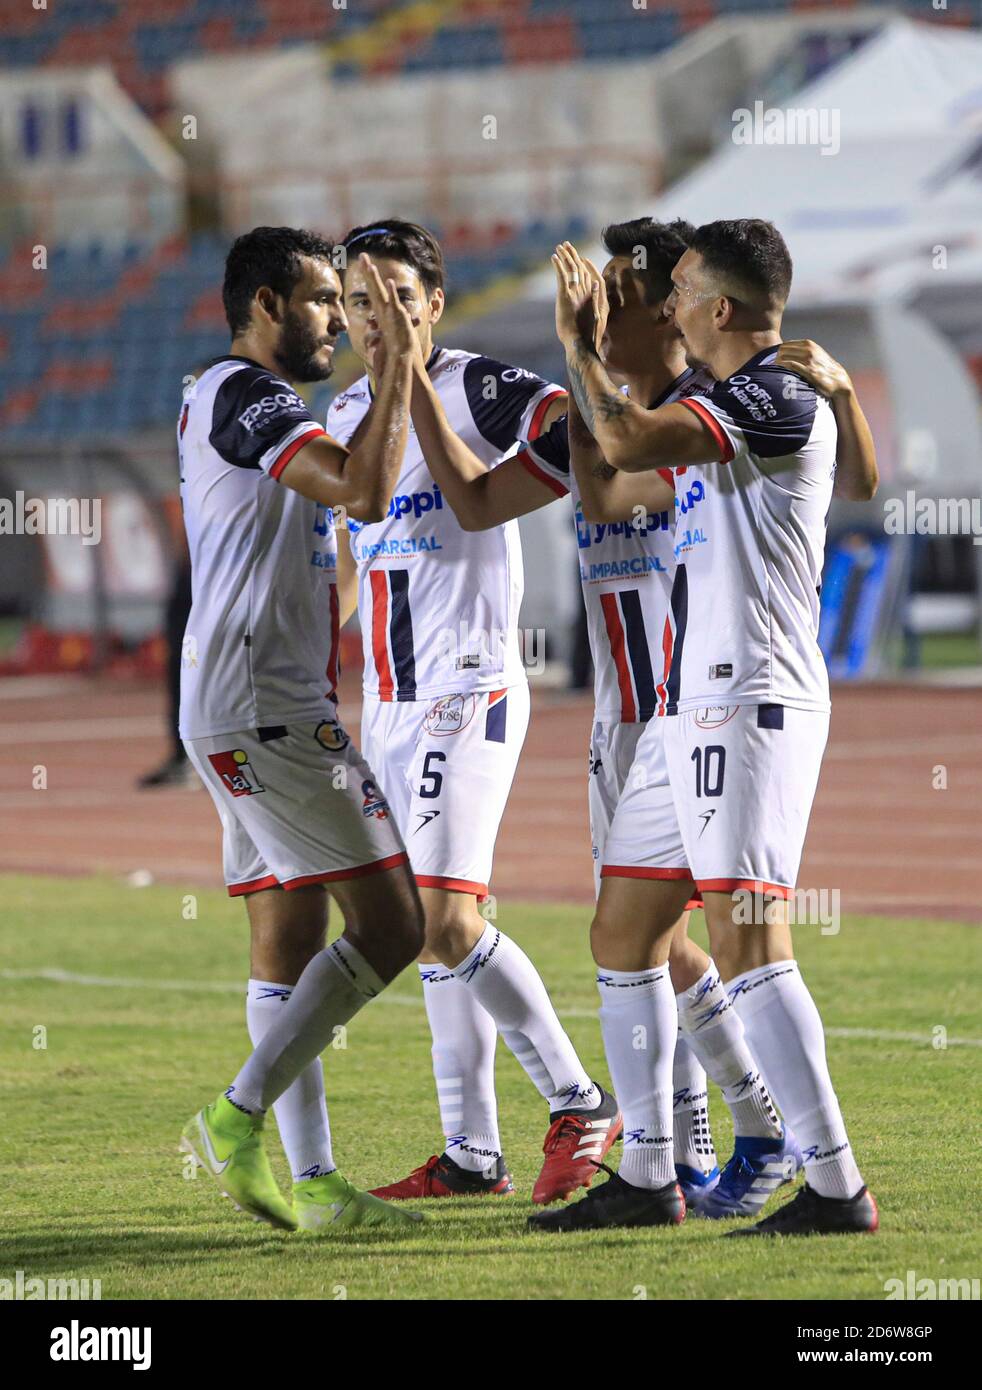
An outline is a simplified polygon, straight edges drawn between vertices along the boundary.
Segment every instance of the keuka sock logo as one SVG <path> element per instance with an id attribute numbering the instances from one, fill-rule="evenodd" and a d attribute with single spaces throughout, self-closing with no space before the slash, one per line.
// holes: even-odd
<path id="1" fill-rule="evenodd" d="M 115 1361 L 132 1362 L 134 1370 L 148 1370 L 151 1364 L 151 1328 L 109 1327 L 82 1326 L 76 1319 L 70 1325 L 52 1328 L 50 1356 L 53 1361 Z"/>

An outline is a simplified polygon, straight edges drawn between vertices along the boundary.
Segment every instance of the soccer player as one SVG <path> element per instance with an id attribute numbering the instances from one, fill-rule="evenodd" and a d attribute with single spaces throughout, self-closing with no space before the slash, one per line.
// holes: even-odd
<path id="1" fill-rule="evenodd" d="M 675 505 L 665 508 L 664 484 L 658 476 L 620 474 L 605 465 L 571 402 L 569 431 L 578 468 L 572 478 L 566 416 L 495 468 L 431 450 L 431 471 L 464 528 L 477 532 L 533 511 L 571 491 L 595 682 L 595 709 L 589 757 L 589 806 L 597 889 L 610 821 L 622 792 L 638 771 L 647 778 L 653 770 L 634 766 L 635 751 L 649 721 L 662 728 L 672 636 L 669 603 L 674 566 Z M 720 1176 L 709 1126 L 705 1068 L 722 1088 L 740 1137 L 771 1144 L 768 1172 L 756 1174 L 754 1195 L 762 1202 L 777 1183 L 794 1175 L 799 1162 L 792 1140 L 786 1141 L 746 1042 L 739 1019 L 724 1000 L 717 1009 L 697 1008 L 716 976 L 710 958 L 687 937 L 684 913 L 672 936 L 671 973 L 683 1028 L 676 1043 L 673 1083 L 675 1161 L 684 1194 L 693 1204 L 707 1197 Z M 605 365 L 625 383 L 631 397 L 655 405 L 711 388 L 712 378 L 686 366 L 680 334 L 662 310 L 672 286 L 670 276 L 694 229 L 683 223 L 665 225 L 643 218 L 605 228 L 604 240 L 611 257 L 603 273 L 611 295 L 601 347 Z M 691 488 L 680 500 L 687 526 L 698 526 L 699 492 Z M 604 869 L 632 876 L 650 873 L 639 860 Z M 628 1170 L 635 1155 L 629 1135 L 624 1144 Z"/>
<path id="2" fill-rule="evenodd" d="M 770 1087 L 802 1147 L 807 1181 L 795 1199 L 738 1236 L 876 1230 L 879 1216 L 854 1159 L 828 1070 L 822 1022 L 793 958 L 786 901 L 794 886 L 830 719 L 828 677 L 817 642 L 818 594 L 836 462 L 836 418 L 854 409 L 847 392 L 834 408 L 803 379 L 775 364 L 792 269 L 786 244 L 771 223 L 746 219 L 699 227 L 674 271 L 668 311 L 682 334 L 688 363 L 708 366 L 717 383 L 709 394 L 646 410 L 618 392 L 596 350 L 597 276 L 568 243 L 556 249 L 557 329 L 565 346 L 572 393 L 607 464 L 629 473 L 674 465 L 689 468 L 704 490 L 702 535 L 679 533 L 671 603 L 675 622 L 664 745 L 669 787 L 628 789 L 615 811 L 605 854 L 615 864 L 643 828 L 654 878 L 605 877 L 591 934 L 602 1000 L 601 1015 L 609 1066 L 624 1103 L 626 1131 L 646 1142 L 647 1169 L 613 1176 L 576 1205 L 530 1218 L 535 1229 L 555 1231 L 637 1224 L 677 1223 L 685 1213 L 672 1168 L 668 1096 L 677 1006 L 662 969 L 680 909 L 696 884 L 703 895 L 712 951 L 725 985 L 711 993 L 735 1003 Z M 628 922 L 649 922 L 656 967 L 624 954 Z M 654 1045 L 652 1057 L 639 1058 L 630 1041 L 640 1025 Z M 637 756 L 656 755 L 645 731 Z M 616 993 L 605 979 L 616 960 Z"/>
<path id="3" fill-rule="evenodd" d="M 432 1053 L 445 1150 L 377 1194 L 390 1199 L 511 1192 L 514 1188 L 501 1152 L 493 1071 L 498 1031 L 550 1107 L 543 1162 L 532 1199 L 544 1205 L 589 1184 L 622 1126 L 616 1100 L 587 1075 L 528 956 L 477 908 L 487 894 L 495 839 L 526 732 L 530 702 L 517 628 L 523 585 L 520 539 L 514 520 L 473 535 L 462 528 L 431 473 L 430 460 L 436 454 L 457 453 L 482 467 L 494 464 L 522 436 L 534 438 L 565 410 L 566 392 L 530 372 L 473 353 L 441 348 L 432 339 L 444 307 L 444 262 L 439 245 L 426 229 L 395 219 L 348 232 L 344 294 L 351 343 L 367 373 L 331 404 L 327 424 L 333 438 L 356 442 L 377 387 L 372 357 L 380 328 L 361 252 L 393 283 L 418 335 L 424 367 L 416 366 L 412 398 L 412 430 L 388 514 L 372 524 L 348 523 L 354 569 L 342 583 L 341 618 L 357 603 L 364 646 L 363 748 L 381 780 L 407 845 L 426 915 L 426 946 L 419 968 L 433 1041 Z"/>
<path id="4" fill-rule="evenodd" d="M 332 244 L 302 229 L 259 227 L 237 239 L 227 257 L 222 297 L 232 337 L 230 352 L 207 367 L 186 397 L 178 423 L 182 499 L 192 565 L 193 600 L 184 643 L 180 727 L 189 758 L 213 797 L 223 828 L 224 875 L 230 895 L 244 897 L 251 930 L 251 966 L 246 1017 L 256 1049 L 226 1092 L 187 1124 L 181 1142 L 246 1212 L 284 1229 L 404 1223 L 408 1217 L 352 1186 L 335 1170 L 319 1054 L 356 1013 L 417 955 L 422 939 L 422 911 L 403 842 L 373 774 L 336 716 L 338 612 L 332 506 L 368 521 L 385 516 L 407 442 L 412 378 L 419 342 L 393 284 L 385 287 L 366 259 L 362 276 L 378 330 L 372 359 L 378 387 L 359 444 L 349 451 L 312 418 L 296 387 L 329 377 L 335 344 L 346 325 Z M 282 1200 L 261 1142 L 265 1111 L 276 1101 L 276 1117 L 293 1166 L 293 1203 Z M 342 909 L 343 935 L 325 949 L 328 890 Z"/>

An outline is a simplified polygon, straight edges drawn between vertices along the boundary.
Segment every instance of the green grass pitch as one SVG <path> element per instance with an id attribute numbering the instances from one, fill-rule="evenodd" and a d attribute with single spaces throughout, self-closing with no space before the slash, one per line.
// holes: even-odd
<path id="1" fill-rule="evenodd" d="M 977 1001 L 982 935 L 969 925 L 849 917 L 835 937 L 800 927 L 797 952 L 827 1025 L 832 1068 L 859 1160 L 880 1205 L 882 1230 L 877 1236 L 748 1242 L 723 1241 L 723 1226 L 690 1220 L 678 1229 L 561 1238 L 527 1235 L 525 1221 L 547 1120 L 541 1101 L 503 1045 L 498 1050 L 501 1134 L 518 1193 L 511 1199 L 455 1199 L 425 1204 L 428 1222 L 408 1237 L 309 1238 L 277 1234 L 236 1214 L 205 1176 L 187 1181 L 176 1143 L 184 1120 L 230 1081 L 247 1049 L 243 1003 L 247 958 L 244 908 L 219 892 L 199 891 L 191 919 L 179 887 L 129 888 L 110 880 L 8 877 L 0 932 L 3 1224 L 0 1276 L 99 1278 L 104 1298 L 681 1299 L 884 1299 L 884 1281 L 915 1271 L 918 1278 L 978 1277 L 980 1266 L 977 1084 L 982 1030 Z M 344 1173 L 363 1186 L 396 1179 L 441 1147 L 426 1020 L 413 971 L 351 1024 L 345 1050 L 327 1050 L 325 1063 L 336 1155 Z M 606 1081 L 587 940 L 588 908 L 499 904 L 499 922 L 535 959 L 584 1061 Z M 717 1095 L 711 1105 L 718 1151 L 726 1157 L 732 1134 Z M 269 1134 L 280 1179 L 287 1177 L 272 1123 Z M 44 970 L 89 980 L 42 978 Z"/>

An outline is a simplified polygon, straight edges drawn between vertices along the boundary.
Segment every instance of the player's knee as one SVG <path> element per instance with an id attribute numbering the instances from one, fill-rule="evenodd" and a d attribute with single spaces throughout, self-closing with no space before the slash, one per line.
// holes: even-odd
<path id="1" fill-rule="evenodd" d="M 620 939 L 622 928 L 613 914 L 598 909 L 592 920 L 590 930 L 590 943 L 594 961 L 599 964 L 608 956 L 611 945 Z"/>
<path id="2" fill-rule="evenodd" d="M 426 922 L 426 946 L 440 961 L 449 966 L 458 964 L 469 952 L 480 938 L 486 924 L 477 912 L 465 912 L 454 906 L 443 910 L 429 911 Z"/>

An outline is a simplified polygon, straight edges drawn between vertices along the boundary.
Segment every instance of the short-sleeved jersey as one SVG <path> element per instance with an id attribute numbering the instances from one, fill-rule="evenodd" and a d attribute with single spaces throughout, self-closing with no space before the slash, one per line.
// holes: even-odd
<path id="1" fill-rule="evenodd" d="M 637 520 L 597 523 L 585 521 L 575 475 L 570 466 L 567 421 L 563 416 L 537 441 L 525 443 L 518 457 L 527 469 L 560 495 L 571 494 L 589 641 L 595 674 L 595 718 L 600 721 L 643 722 L 666 711 L 673 638 L 670 598 L 674 576 L 677 527 L 694 545 L 700 536 L 703 484 L 691 471 L 662 469 L 661 476 L 676 487 L 675 508 Z M 708 373 L 687 369 L 649 408 L 655 408 L 710 389 L 713 381 Z"/>
<path id="2" fill-rule="evenodd" d="M 828 675 L 818 643 L 819 599 L 828 513 L 833 489 L 837 432 L 831 407 L 805 380 L 773 365 L 776 347 L 755 354 L 739 372 L 716 384 L 708 396 L 681 401 L 706 424 L 719 447 L 719 462 L 688 470 L 704 482 L 707 544 L 689 545 L 680 536 L 672 595 L 676 635 L 669 681 L 669 713 L 708 706 L 772 703 L 813 710 L 829 709 Z"/>
<path id="3" fill-rule="evenodd" d="M 323 714 L 325 698 L 335 694 L 338 649 L 337 548 L 331 511 L 278 482 L 284 468 L 301 447 L 324 432 L 294 388 L 258 364 L 240 357 L 227 357 L 209 365 L 183 403 L 178 424 L 182 500 L 192 568 L 192 604 L 185 635 L 181 682 L 180 733 L 187 739 L 286 723 Z"/>
<path id="4" fill-rule="evenodd" d="M 445 694 L 490 690 L 526 680 L 518 638 L 518 619 L 524 584 L 521 545 L 516 520 L 479 532 L 464 532 L 431 475 L 413 430 L 387 517 L 375 524 L 349 522 L 350 542 L 358 573 L 358 608 L 364 648 L 364 690 L 384 701 L 428 700 Z M 536 437 L 550 403 L 566 393 L 533 373 L 464 351 L 435 348 L 426 367 L 452 429 L 485 464 L 494 465 L 526 434 Z M 330 404 L 327 431 L 341 442 L 349 442 L 371 405 L 369 378 L 363 377 Z"/>

